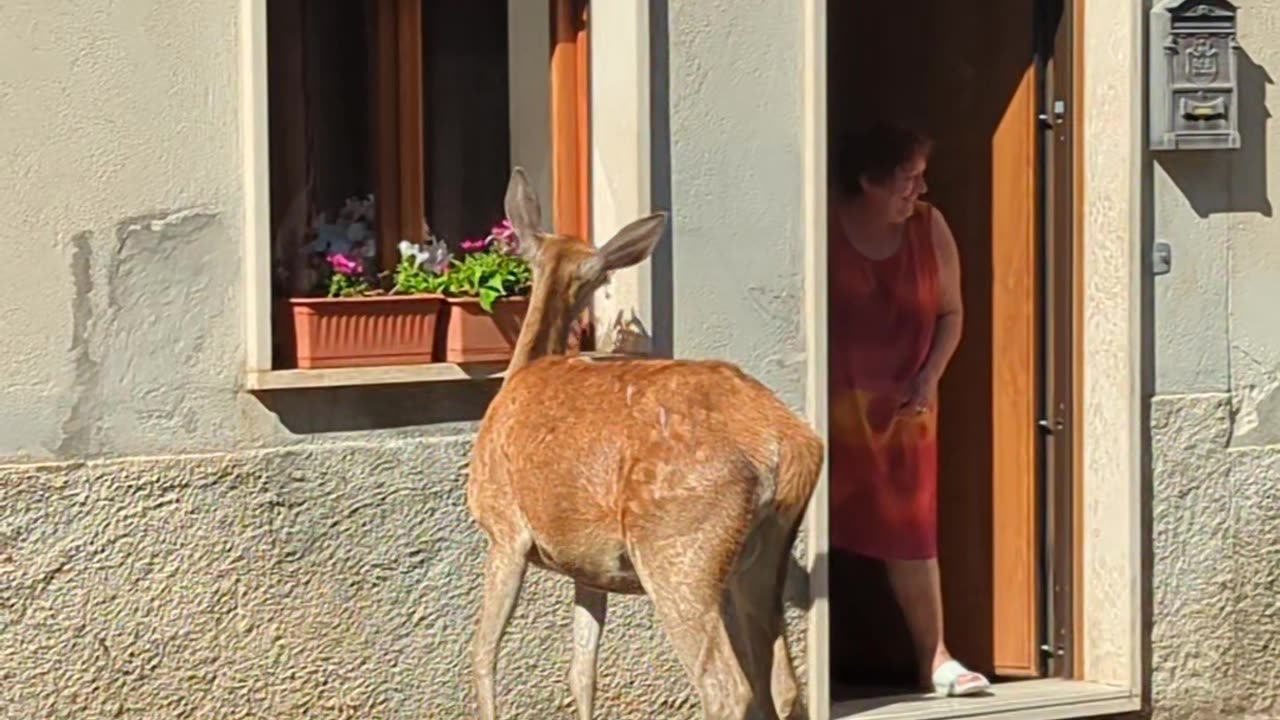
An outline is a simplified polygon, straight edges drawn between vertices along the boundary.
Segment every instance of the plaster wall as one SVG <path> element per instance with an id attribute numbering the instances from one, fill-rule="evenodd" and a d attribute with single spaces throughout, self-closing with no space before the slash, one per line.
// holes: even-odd
<path id="1" fill-rule="evenodd" d="M 1280 223 L 1276 220 L 1271 193 L 1280 181 L 1280 130 L 1271 120 L 1271 108 L 1280 106 L 1274 75 L 1280 71 L 1280 3 L 1269 0 L 1240 0 L 1239 5 L 1239 65 L 1241 150 L 1231 151 L 1153 153 L 1152 169 L 1153 240 L 1168 242 L 1172 250 L 1172 272 L 1155 279 L 1155 390 L 1159 394 L 1229 393 L 1233 399 L 1231 446 L 1256 447 L 1280 444 L 1280 328 L 1273 311 L 1280 280 Z"/>
<path id="2" fill-rule="evenodd" d="M 673 335 L 675 356 L 734 359 L 780 394 L 793 408 L 803 411 L 805 380 L 803 292 L 804 225 L 802 189 L 805 181 L 802 145 L 803 4 L 753 0 L 733 2 L 669 2 L 670 53 L 669 88 L 671 195 L 674 200 L 672 257 Z"/>

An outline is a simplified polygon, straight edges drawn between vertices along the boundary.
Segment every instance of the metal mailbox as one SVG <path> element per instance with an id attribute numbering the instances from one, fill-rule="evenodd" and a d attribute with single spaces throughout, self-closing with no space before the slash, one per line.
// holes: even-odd
<path id="1" fill-rule="evenodd" d="M 1238 149 L 1241 143 L 1238 124 L 1237 7 L 1226 0 L 1157 0 L 1150 13 L 1149 116 L 1151 151 Z"/>

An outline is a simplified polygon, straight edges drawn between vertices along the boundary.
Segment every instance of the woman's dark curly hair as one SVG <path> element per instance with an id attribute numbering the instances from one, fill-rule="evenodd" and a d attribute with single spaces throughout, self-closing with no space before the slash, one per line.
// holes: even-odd
<path id="1" fill-rule="evenodd" d="M 907 128 L 883 123 L 878 123 L 869 127 L 840 135 L 836 140 L 830 169 L 835 188 L 849 197 L 856 197 L 863 192 L 862 180 L 877 184 L 882 183 L 890 179 L 898 169 L 919 155 L 928 155 L 932 149 L 932 140 L 923 134 Z"/>

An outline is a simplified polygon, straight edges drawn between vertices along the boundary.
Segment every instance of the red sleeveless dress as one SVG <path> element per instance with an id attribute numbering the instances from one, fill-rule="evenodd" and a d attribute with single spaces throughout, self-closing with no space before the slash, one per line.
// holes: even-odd
<path id="1" fill-rule="evenodd" d="M 834 212 L 830 219 L 829 265 L 830 321 L 830 523 L 833 547 L 877 559 L 917 560 L 937 557 L 937 409 L 897 416 L 906 388 L 926 362 L 933 340 L 939 308 L 938 266 L 931 236 L 932 212 L 930 205 L 918 202 L 915 213 L 907 220 L 902 245 L 889 257 L 873 261 L 851 246 Z"/>

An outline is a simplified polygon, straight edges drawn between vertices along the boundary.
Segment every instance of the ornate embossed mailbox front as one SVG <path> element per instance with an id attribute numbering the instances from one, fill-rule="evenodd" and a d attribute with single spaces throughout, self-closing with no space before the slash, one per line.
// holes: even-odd
<path id="1" fill-rule="evenodd" d="M 1241 145 L 1238 125 L 1237 8 L 1226 0 L 1159 0 L 1151 10 L 1150 105 L 1150 146 L 1152 150 L 1206 149 L 1210 150 L 1237 149 Z"/>

